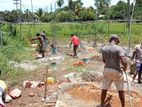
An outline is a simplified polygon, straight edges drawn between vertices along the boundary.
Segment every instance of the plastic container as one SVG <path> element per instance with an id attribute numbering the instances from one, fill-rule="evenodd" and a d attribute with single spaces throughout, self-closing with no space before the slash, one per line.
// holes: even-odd
<path id="1" fill-rule="evenodd" d="M 47 83 L 50 84 L 54 83 L 55 81 L 53 77 L 48 77 L 47 79 Z"/>
<path id="2" fill-rule="evenodd" d="M 86 63 L 90 61 L 89 60 L 88 58 L 83 58 L 82 61 Z"/>

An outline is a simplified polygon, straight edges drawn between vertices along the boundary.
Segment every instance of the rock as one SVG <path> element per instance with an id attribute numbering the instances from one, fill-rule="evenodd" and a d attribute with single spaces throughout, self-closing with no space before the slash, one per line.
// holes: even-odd
<path id="1" fill-rule="evenodd" d="M 41 87 L 45 85 L 45 82 L 40 82 L 37 87 Z"/>
<path id="2" fill-rule="evenodd" d="M 103 77 L 103 73 L 101 72 L 90 71 L 88 72 L 83 72 L 81 75 L 83 81 L 88 81 L 86 82 L 92 81 L 90 82 L 96 81 L 97 82 L 101 82 Z"/>
<path id="3" fill-rule="evenodd" d="M 29 81 L 27 80 L 23 82 L 23 87 L 26 88 L 31 88 L 42 87 L 45 83 L 46 82 L 36 81 Z"/>
<path id="4" fill-rule="evenodd" d="M 30 97 L 34 97 L 35 95 L 35 93 L 34 92 L 30 92 L 29 95 Z"/>
<path id="5" fill-rule="evenodd" d="M 15 89 L 10 92 L 10 96 L 14 99 L 19 98 L 21 95 L 22 91 L 21 90 L 16 88 L 17 89 Z"/>
<path id="6" fill-rule="evenodd" d="M 26 88 L 30 88 L 32 84 L 31 82 L 26 80 L 26 81 L 23 82 L 23 87 Z"/>
<path id="7" fill-rule="evenodd" d="M 5 102 L 8 103 L 12 101 L 12 97 L 11 99 L 10 95 L 6 95 Z"/>
<path id="8" fill-rule="evenodd" d="M 64 78 L 65 78 L 72 83 L 82 82 L 82 78 L 81 77 L 78 73 L 73 72 L 71 73 L 70 73 L 64 76 Z"/>

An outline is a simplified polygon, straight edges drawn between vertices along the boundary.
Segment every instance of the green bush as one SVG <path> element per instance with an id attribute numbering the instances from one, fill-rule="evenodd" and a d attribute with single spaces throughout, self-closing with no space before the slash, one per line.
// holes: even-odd
<path id="1" fill-rule="evenodd" d="M 56 21 L 63 22 L 69 22 L 74 21 L 75 15 L 75 13 L 74 12 L 70 10 L 71 11 L 61 11 L 56 14 Z"/>

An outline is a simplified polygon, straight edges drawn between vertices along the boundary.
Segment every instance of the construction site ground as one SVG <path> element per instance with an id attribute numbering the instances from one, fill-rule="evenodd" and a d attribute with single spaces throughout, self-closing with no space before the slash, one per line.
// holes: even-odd
<path id="1" fill-rule="evenodd" d="M 72 48 L 67 47 L 66 44 L 59 44 L 58 48 L 58 52 L 56 55 L 52 55 L 48 52 L 46 53 L 46 57 L 41 59 L 34 59 L 34 62 L 39 63 L 35 66 L 39 66 L 37 68 L 33 70 L 27 72 L 30 72 L 28 76 L 24 77 L 26 76 L 21 77 L 23 81 L 16 85 L 17 86 L 10 87 L 10 90 L 17 88 L 21 90 L 22 92 L 21 96 L 19 98 L 13 99 L 10 103 L 6 103 L 6 107 L 102 107 L 98 105 L 100 105 L 101 85 L 102 76 L 103 68 L 104 64 L 102 60 L 101 53 L 99 52 L 101 45 L 98 44 L 96 47 L 91 47 L 93 46 L 93 42 L 84 42 L 83 48 L 79 48 L 78 57 L 79 58 L 73 58 L 72 55 Z M 131 84 L 132 79 L 130 74 L 129 76 L 129 73 L 130 69 L 128 68 L 127 72 L 128 76 L 128 80 L 130 91 L 130 96 L 129 95 L 127 84 L 127 81 L 125 81 L 125 93 L 126 107 L 131 107 L 129 99 L 130 97 L 131 99 L 133 105 L 132 107 L 142 107 L 142 92 L 141 94 L 142 89 L 140 84 Z M 108 93 L 105 107 L 121 107 L 120 102 L 117 91 L 114 85 L 114 83 L 109 90 Z M 45 81 L 46 77 L 47 65 L 49 65 L 48 68 L 48 77 L 52 77 L 55 79 L 54 83 L 47 84 L 47 92 L 45 96 L 45 85 L 38 87 L 32 87 L 24 88 L 23 86 L 23 82 L 27 80 L 32 81 Z M 56 61 L 56 59 L 59 55 L 61 58 L 60 60 Z M 49 57 L 54 60 L 49 61 Z M 29 61 L 26 63 L 33 63 L 33 62 Z M 128 61 L 129 63 L 129 59 L 128 57 Z M 45 60 L 48 59 L 47 61 Z M 38 64 L 41 63 L 43 64 Z"/>

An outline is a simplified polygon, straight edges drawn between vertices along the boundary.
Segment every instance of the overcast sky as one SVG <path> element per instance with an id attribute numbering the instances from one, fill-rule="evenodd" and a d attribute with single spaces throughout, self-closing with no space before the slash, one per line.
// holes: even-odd
<path id="1" fill-rule="evenodd" d="M 22 10 L 29 9 L 31 10 L 31 1 L 33 2 L 33 9 L 36 10 L 39 8 L 42 8 L 48 10 L 46 9 L 50 10 L 50 4 L 53 3 L 54 4 L 57 0 L 22 0 Z M 16 5 L 14 5 L 14 0 L 0 0 L 0 11 L 9 10 L 11 10 L 16 9 Z M 94 7 L 94 1 L 96 0 L 82 0 L 83 4 L 83 6 L 87 7 L 92 6 Z M 111 3 L 112 5 L 117 3 L 119 0 L 111 0 Z M 63 0 L 65 1 L 65 5 L 67 5 L 67 1 L 69 0 Z M 126 1 L 128 0 L 124 0 L 122 1 Z"/>

